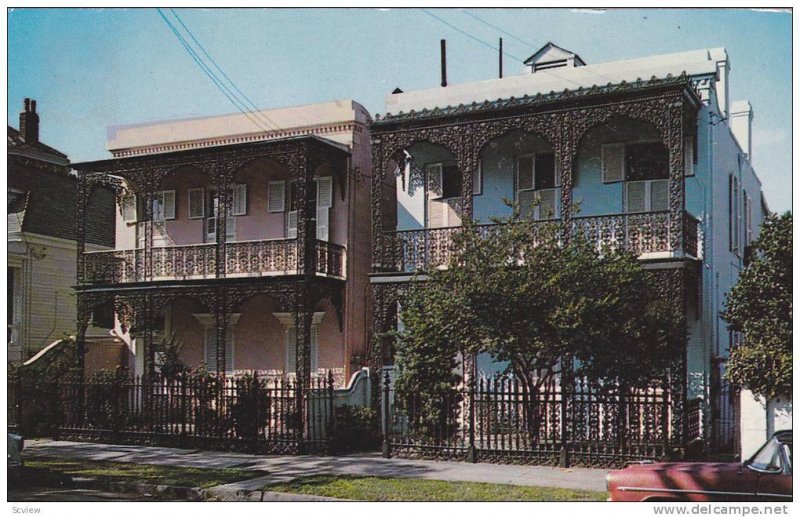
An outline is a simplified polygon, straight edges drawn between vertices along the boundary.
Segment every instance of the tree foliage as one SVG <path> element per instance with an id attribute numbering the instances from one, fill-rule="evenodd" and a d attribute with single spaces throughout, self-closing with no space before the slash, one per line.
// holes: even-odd
<path id="1" fill-rule="evenodd" d="M 742 386 L 759 395 L 770 397 L 791 392 L 792 382 L 792 214 L 787 212 L 780 216 L 773 215 L 767 218 L 761 229 L 760 237 L 754 242 L 750 261 L 740 275 L 737 283 L 727 296 L 724 317 L 730 330 L 744 333 L 744 344 L 731 350 L 726 372 L 727 379 L 736 385 Z"/>
<path id="2" fill-rule="evenodd" d="M 468 223 L 454 238 L 452 256 L 447 268 L 428 272 L 428 280 L 415 283 L 406 297 L 400 314 L 404 329 L 399 333 L 397 362 L 401 374 L 397 384 L 400 395 L 422 394 L 432 407 L 459 381 L 455 374 L 457 353 L 489 352 L 497 361 L 508 361 L 508 371 L 518 379 L 525 393 L 532 393 L 559 373 L 564 358 L 575 358 L 576 374 L 628 386 L 643 385 L 662 375 L 687 334 L 681 308 L 657 299 L 651 279 L 633 254 L 598 249 L 577 234 L 565 243 L 559 223 L 534 222 L 521 218 L 516 208 L 510 218 L 495 220 L 493 226 L 479 226 Z"/>

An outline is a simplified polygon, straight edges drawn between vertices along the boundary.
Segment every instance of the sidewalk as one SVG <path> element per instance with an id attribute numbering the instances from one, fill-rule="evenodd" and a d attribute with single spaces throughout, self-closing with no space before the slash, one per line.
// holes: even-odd
<path id="1" fill-rule="evenodd" d="M 416 460 L 382 458 L 378 453 L 344 456 L 262 456 L 249 454 L 128 445 L 117 445 L 60 441 L 32 440 L 26 443 L 24 455 L 103 461 L 129 462 L 168 466 L 208 468 L 237 468 L 267 471 L 266 476 L 215 487 L 208 492 L 219 499 L 238 499 L 261 500 L 264 496 L 260 489 L 266 484 L 287 482 L 300 477 L 325 474 L 340 475 L 424 478 L 451 481 L 467 481 L 599 491 L 606 491 L 605 477 L 608 470 L 579 468 L 566 469 L 550 467 Z"/>

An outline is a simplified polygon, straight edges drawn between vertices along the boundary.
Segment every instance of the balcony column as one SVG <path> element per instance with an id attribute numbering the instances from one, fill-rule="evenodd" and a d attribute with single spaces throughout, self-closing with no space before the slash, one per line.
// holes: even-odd
<path id="1" fill-rule="evenodd" d="M 310 186 L 313 179 L 313 161 L 309 159 L 309 147 L 306 142 L 295 156 L 295 160 L 290 168 L 296 182 L 297 208 L 297 218 L 298 272 L 308 279 L 314 276 L 314 254 L 316 237 L 315 226 L 315 214 L 311 214 L 310 210 L 313 203 L 310 197 L 312 190 Z"/>
<path id="2" fill-rule="evenodd" d="M 75 341 L 76 349 L 76 367 L 80 372 L 81 378 L 85 378 L 85 338 L 91 316 L 91 304 L 85 293 L 77 293 L 77 325 Z"/>
<path id="3" fill-rule="evenodd" d="M 85 260 L 86 222 L 86 210 L 88 194 L 88 188 L 86 175 L 85 171 L 78 171 L 76 206 L 76 232 L 76 248 L 77 252 L 76 263 L 77 285 L 83 285 L 85 281 Z"/>
<path id="4" fill-rule="evenodd" d="M 685 101 L 681 99 L 671 104 L 667 112 L 666 135 L 664 135 L 665 144 L 669 151 L 669 210 L 670 214 L 669 229 L 669 247 L 672 252 L 684 252 L 683 240 L 685 204 L 685 187 L 684 124 Z"/>
<path id="5" fill-rule="evenodd" d="M 221 157 L 218 160 L 217 176 L 217 199 L 218 205 L 216 217 L 216 278 L 224 277 L 226 273 L 227 241 L 227 219 L 229 207 L 229 189 L 238 163 L 228 161 Z M 219 348 L 219 340 L 217 343 Z"/>
<path id="6" fill-rule="evenodd" d="M 558 137 L 556 144 L 556 157 L 558 161 L 559 180 L 561 191 L 561 216 L 565 231 L 568 236 L 571 232 L 571 227 L 570 223 L 572 214 L 572 192 L 574 160 L 577 153 L 577 145 L 574 128 L 573 115 L 568 112 L 562 120 Z"/>
<path id="7" fill-rule="evenodd" d="M 154 192 L 158 184 L 158 179 L 152 177 L 155 171 L 147 170 L 146 179 L 143 183 L 144 187 L 142 192 L 143 196 L 144 239 L 143 255 L 144 257 L 144 268 L 142 280 L 147 281 L 152 280 L 153 274 L 153 251 L 154 233 L 153 208 Z"/>
<path id="8" fill-rule="evenodd" d="M 473 184 L 474 176 L 478 163 L 478 150 L 475 148 L 474 141 L 471 134 L 460 135 L 457 149 L 455 154 L 459 170 L 462 175 L 461 207 L 462 211 L 461 216 L 462 226 L 465 221 L 472 221 L 474 216 L 473 203 L 473 194 L 474 188 Z"/>
<path id="9" fill-rule="evenodd" d="M 383 226 L 382 222 L 383 216 L 382 196 L 383 188 L 384 167 L 383 146 L 379 138 L 373 136 L 372 143 L 372 174 L 371 197 L 372 237 L 372 271 L 379 271 L 383 269 L 381 257 L 383 256 L 382 245 L 383 247 Z"/>
<path id="10" fill-rule="evenodd" d="M 215 292 L 213 316 L 214 316 L 217 357 L 217 371 L 220 375 L 225 376 L 227 369 L 227 358 L 226 354 L 227 348 L 227 333 L 230 317 L 232 310 L 228 303 L 228 294 L 225 287 L 218 287 Z"/>

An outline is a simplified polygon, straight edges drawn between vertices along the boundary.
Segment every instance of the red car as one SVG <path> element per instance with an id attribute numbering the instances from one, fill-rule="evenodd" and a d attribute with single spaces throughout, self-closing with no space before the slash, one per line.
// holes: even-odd
<path id="1" fill-rule="evenodd" d="M 741 463 L 715 463 L 693 462 L 636 464 L 621 470 L 611 471 L 606 478 L 611 501 L 781 501 L 792 502 L 792 431 L 788 430 L 775 433 L 749 460 Z"/>

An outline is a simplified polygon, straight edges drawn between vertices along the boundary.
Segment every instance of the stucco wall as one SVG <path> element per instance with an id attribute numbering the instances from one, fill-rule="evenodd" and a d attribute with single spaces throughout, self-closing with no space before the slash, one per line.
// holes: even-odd
<path id="1" fill-rule="evenodd" d="M 740 397 L 740 442 L 742 460 L 748 458 L 776 431 L 792 429 L 792 397 L 779 397 L 767 401 L 762 397 L 756 396 L 748 390 L 742 390 Z"/>

